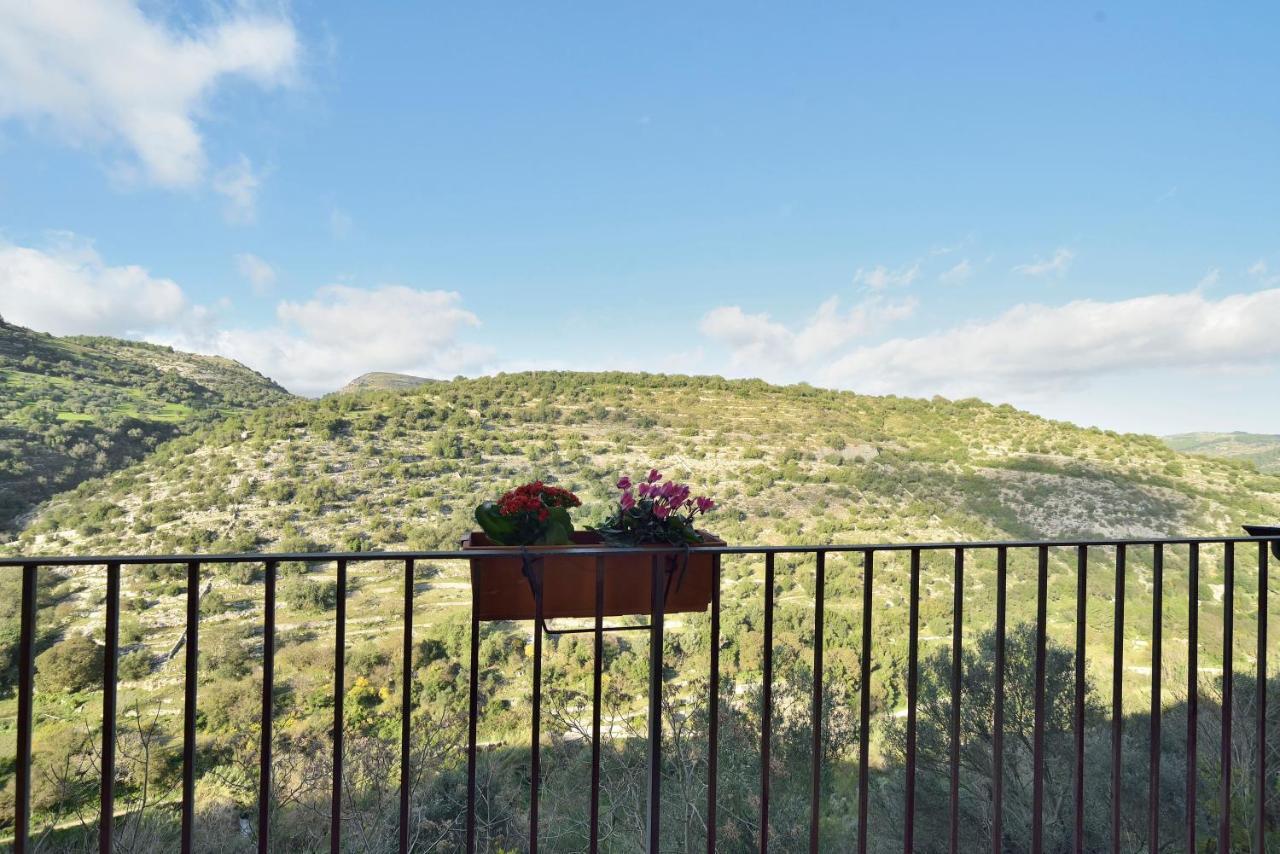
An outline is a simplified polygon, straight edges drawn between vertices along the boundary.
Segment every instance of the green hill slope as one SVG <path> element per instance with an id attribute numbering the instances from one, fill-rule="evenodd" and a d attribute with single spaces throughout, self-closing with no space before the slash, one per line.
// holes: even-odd
<path id="1" fill-rule="evenodd" d="M 1164 441 L 1173 449 L 1181 452 L 1233 460 L 1250 461 L 1261 471 L 1280 474 L 1280 435 L 1254 434 L 1239 432 L 1224 433 L 1199 432 L 1164 436 Z"/>
<path id="2" fill-rule="evenodd" d="M 166 445 L 139 464 L 57 498 L 22 534 L 25 550 L 162 551 L 209 548 L 227 532 L 243 545 L 275 547 L 294 529 L 320 545 L 339 546 L 358 538 L 375 548 L 432 547 L 454 543 L 471 525 L 471 507 L 509 484 L 539 476 L 582 492 L 585 519 L 602 517 L 617 474 L 654 466 L 678 473 L 718 498 L 733 513 L 718 524 L 736 541 L 813 542 L 990 537 L 1137 536 L 1235 530 L 1240 522 L 1276 517 L 1280 504 L 1280 480 L 1228 462 L 1181 456 L 1155 438 L 1086 429 L 979 402 L 877 398 L 797 386 L 782 388 L 753 381 L 615 374 L 540 373 L 436 383 L 406 392 L 363 392 L 236 414 Z M 107 500 L 124 524 L 89 534 L 93 503 Z"/>
<path id="3" fill-rule="evenodd" d="M 0 531 L 43 500 L 84 480 L 141 459 L 157 444 L 206 421 L 219 419 L 227 413 L 288 401 L 292 396 L 272 381 L 229 359 L 178 352 L 166 347 L 102 337 L 54 337 L 0 322 Z"/>

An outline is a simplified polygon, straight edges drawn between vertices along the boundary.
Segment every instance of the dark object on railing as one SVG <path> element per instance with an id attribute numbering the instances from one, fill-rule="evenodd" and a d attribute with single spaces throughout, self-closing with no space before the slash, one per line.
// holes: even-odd
<path id="1" fill-rule="evenodd" d="M 1243 528 L 1251 537 L 1280 537 L 1280 527 L 1255 525 L 1244 525 Z M 1273 539 L 1271 542 L 1271 550 L 1273 555 L 1280 560 L 1280 540 Z"/>
<path id="2" fill-rule="evenodd" d="M 478 550 L 506 552 L 510 557 L 471 557 L 472 602 L 476 620 L 527 620 L 535 618 L 534 585 L 526 570 L 535 567 L 542 586 L 542 619 L 594 617 L 595 613 L 595 554 L 573 554 L 575 546 L 600 548 L 604 543 L 598 534 L 582 531 L 573 533 L 574 546 L 555 546 L 506 547 L 493 545 L 482 532 L 473 532 L 461 542 L 464 551 Z M 705 612 L 712 597 L 713 556 L 703 549 L 726 545 L 721 539 L 706 536 L 702 544 L 689 549 L 655 544 L 654 548 L 664 548 L 664 613 Z M 620 549 L 606 557 L 607 582 L 603 616 L 651 614 L 650 559 L 647 554 Z"/>
<path id="3" fill-rule="evenodd" d="M 1115 570 L 1112 780 L 1120 780 L 1126 563 L 1137 549 L 1149 549 L 1158 582 L 1170 546 L 1186 546 L 1190 568 L 1186 756 L 1197 754 L 1198 589 L 1203 545 L 1222 546 L 1224 671 L 1220 743 L 1222 768 L 1217 815 L 1217 851 L 1230 852 L 1236 544 L 1253 543 L 1257 548 L 1257 606 L 1265 616 L 1268 592 L 1268 553 L 1280 550 L 1280 528 L 1249 527 L 1250 538 L 727 547 L 717 541 L 689 552 L 690 566 L 686 586 L 692 578 L 695 558 L 706 558 L 705 595 L 701 609 L 675 587 L 671 559 L 684 556 L 684 549 L 614 548 L 585 544 L 540 550 L 527 579 L 519 550 L 492 548 L 474 542 L 457 552 L 0 558 L 0 566 L 22 569 L 15 764 L 14 839 L 15 854 L 31 853 L 32 752 L 38 578 L 42 566 L 105 566 L 108 569 L 99 851 L 108 854 L 112 843 L 116 657 L 121 576 L 131 566 L 187 563 L 187 664 L 184 685 L 181 850 L 189 851 L 194 823 L 196 665 L 201 564 L 258 563 L 265 566 L 261 732 L 257 831 L 258 850 L 270 846 L 275 584 L 281 561 L 335 562 L 344 589 L 348 561 L 402 562 L 404 575 L 399 851 L 407 853 L 417 836 L 409 809 L 413 776 L 407 738 L 411 724 L 414 561 L 492 561 L 513 568 L 530 607 L 524 618 L 537 621 L 540 616 L 532 590 L 550 588 L 542 584 L 556 564 L 553 558 L 585 563 L 587 613 L 573 615 L 594 617 L 589 851 L 597 852 L 600 832 L 601 682 L 604 668 L 602 617 L 623 606 L 610 596 L 617 568 L 637 561 L 645 598 L 639 609 L 611 613 L 650 613 L 649 774 L 646 789 L 651 804 L 660 804 L 663 734 L 661 719 L 663 614 L 674 610 L 710 610 L 712 653 L 708 662 L 707 851 L 716 851 L 720 564 L 723 554 L 764 556 L 765 642 L 760 776 L 760 854 L 769 851 L 771 701 L 776 554 L 811 555 L 815 561 L 811 774 L 809 816 L 809 850 L 821 848 L 823 619 L 828 554 L 862 555 L 861 688 L 857 812 L 857 850 L 867 847 L 869 693 L 867 692 L 872 667 L 873 572 L 877 553 L 910 552 L 904 851 L 911 852 L 915 836 L 921 556 L 924 551 L 953 553 L 951 580 L 954 613 L 951 692 L 960 704 L 960 641 L 963 638 L 963 572 L 973 553 L 995 552 L 997 659 L 992 733 L 993 768 L 1002 769 L 1005 749 L 1005 621 L 1009 550 L 1037 550 L 1032 845 L 1036 852 L 1044 842 L 1046 601 L 1051 553 L 1056 549 L 1075 550 L 1077 604 L 1074 728 L 1073 850 L 1084 851 L 1084 666 L 1086 576 L 1090 549 L 1114 549 Z M 342 692 L 346 610 L 341 598 L 336 615 L 331 850 L 339 850 L 343 790 Z M 471 623 L 466 815 L 466 850 L 476 851 L 477 728 L 479 714 L 479 613 Z M 534 641 L 529 850 L 538 850 L 541 643 Z M 1257 851 L 1271 822 L 1265 792 L 1267 768 L 1262 760 L 1253 765 L 1251 832 Z M 1267 620 L 1258 625 L 1255 738 L 1266 737 Z M 1004 782 L 997 774 L 991 793 L 992 851 L 1011 850 L 1019 841 L 1004 838 Z M 1152 668 L 1151 745 L 1158 745 L 1161 729 L 1159 668 Z M 661 810 L 650 810 L 646 826 L 648 852 L 660 850 Z M 1147 838 L 1155 842 L 1161 793 L 1148 792 Z M 1185 850 L 1201 850 L 1195 810 L 1186 815 Z M 1118 811 L 1121 809 L 1118 784 L 1111 793 L 1112 840 L 1124 841 Z M 1162 601 L 1153 597 L 1153 654 L 1159 660 Z M 1187 803 L 1197 804 L 1195 775 L 1187 779 Z M 959 734 L 954 718 L 947 723 L 953 742 Z"/>

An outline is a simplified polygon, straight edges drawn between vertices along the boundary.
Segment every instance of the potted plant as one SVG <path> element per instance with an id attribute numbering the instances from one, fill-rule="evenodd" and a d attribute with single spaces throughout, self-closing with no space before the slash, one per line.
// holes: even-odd
<path id="1" fill-rule="evenodd" d="M 625 476 L 618 481 L 619 501 L 610 515 L 600 526 L 583 531 L 574 530 L 568 511 L 581 503 L 573 493 L 537 482 L 526 484 L 476 508 L 476 519 L 482 530 L 463 539 L 463 549 L 510 549 L 512 557 L 475 557 L 471 561 L 474 618 L 481 620 L 535 619 L 534 590 L 542 589 L 542 618 L 595 616 L 595 556 L 544 553 L 554 547 L 661 546 L 669 550 L 655 555 L 630 553 L 605 556 L 604 617 L 651 612 L 653 559 L 660 560 L 664 574 L 664 612 L 704 611 L 710 601 L 715 556 L 698 550 L 697 546 L 724 545 L 723 541 L 694 528 L 695 520 L 716 507 L 711 499 L 691 496 L 688 486 L 664 479 L 656 469 L 638 483 Z"/>

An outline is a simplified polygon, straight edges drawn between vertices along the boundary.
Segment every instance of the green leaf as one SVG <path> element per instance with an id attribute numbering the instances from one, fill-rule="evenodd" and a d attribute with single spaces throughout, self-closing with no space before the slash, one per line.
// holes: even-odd
<path id="1" fill-rule="evenodd" d="M 546 532 L 542 540 L 546 545 L 566 545 L 572 542 L 573 525 L 566 508 L 549 508 L 549 515 L 546 524 Z"/>
<path id="2" fill-rule="evenodd" d="M 517 531 L 516 521 L 501 514 L 497 505 L 491 501 L 486 501 L 477 507 L 474 514 L 477 522 L 491 541 L 500 545 L 516 545 Z"/>

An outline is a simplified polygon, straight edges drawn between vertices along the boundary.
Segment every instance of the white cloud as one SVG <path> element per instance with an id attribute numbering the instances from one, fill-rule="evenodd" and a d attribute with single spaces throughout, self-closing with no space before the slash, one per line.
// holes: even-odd
<path id="1" fill-rule="evenodd" d="M 55 245 L 46 250 L 0 244 L 0 314 L 13 323 L 56 334 L 76 334 L 143 335 L 159 327 L 177 327 L 199 318 L 203 310 L 191 305 L 180 286 L 170 279 L 154 276 L 141 266 L 108 266 L 90 244 L 66 234 Z"/>
<path id="2" fill-rule="evenodd" d="M 854 277 L 854 283 L 864 285 L 873 290 L 881 290 L 891 287 L 909 285 L 917 279 L 920 271 L 920 264 L 916 262 L 897 269 L 891 269 L 881 264 L 869 269 L 859 268 Z"/>
<path id="3" fill-rule="evenodd" d="M 944 271 L 938 275 L 938 280 L 945 284 L 958 284 L 970 279 L 973 273 L 973 268 L 971 263 L 967 257 L 960 261 L 950 268 Z"/>
<path id="4" fill-rule="evenodd" d="M 254 170 L 248 158 L 242 154 L 234 163 L 219 171 L 213 178 L 211 184 L 213 190 L 226 199 L 225 215 L 228 221 L 234 224 L 251 224 L 256 218 L 257 197 L 261 184 L 261 178 Z"/>
<path id="5" fill-rule="evenodd" d="M 1011 394 L 1041 396 L 1062 391 L 1103 375 L 1160 368 L 1207 370 L 1248 369 L 1280 361 L 1280 336 L 1275 335 L 1275 322 L 1280 316 L 1280 288 L 1210 300 L 1198 292 L 1155 295 L 1114 302 L 1083 300 L 1060 306 L 1020 305 L 989 321 L 969 324 L 918 338 L 893 340 L 853 351 L 831 365 L 822 378 L 829 384 L 875 393 L 971 395 L 1004 398 Z"/>
<path id="6" fill-rule="evenodd" d="M 424 376 L 445 377 L 478 370 L 492 355 L 489 350 L 460 343 L 457 337 L 462 330 L 479 325 L 478 317 L 463 307 L 459 293 L 437 290 L 420 290 L 394 284 L 368 289 L 339 285 L 324 286 L 305 302 L 281 301 L 276 308 L 277 326 L 266 330 L 230 330 L 219 332 L 201 347 L 239 360 L 265 373 L 296 393 L 315 395 L 333 391 L 361 373 L 369 371 L 406 372 Z"/>
<path id="7" fill-rule="evenodd" d="M 240 253 L 235 256 L 236 267 L 241 276 L 249 282 L 254 293 L 259 296 L 265 296 L 271 292 L 277 279 L 276 271 L 270 264 L 258 256 L 251 253 Z"/>
<path id="8" fill-rule="evenodd" d="M 810 364 L 876 329 L 908 316 L 914 311 L 916 302 L 912 300 L 888 304 L 877 299 L 869 300 L 842 311 L 837 297 L 832 297 L 822 303 L 814 314 L 800 327 L 794 330 L 774 320 L 766 313 L 748 314 L 738 306 L 721 306 L 709 311 L 700 322 L 699 329 L 704 335 L 729 348 L 734 367 L 755 371 L 766 376 L 779 376 L 779 371 Z"/>
<path id="9" fill-rule="evenodd" d="M 1066 248 L 1057 248 L 1049 259 L 1044 259 L 1039 256 L 1032 262 L 1017 265 L 1012 268 L 1013 272 L 1035 277 L 1039 277 L 1048 275 L 1061 276 L 1065 274 L 1075 256 L 1074 251 Z"/>
<path id="10" fill-rule="evenodd" d="M 37 128 L 53 130 L 70 144 L 128 151 L 149 182 L 168 188 L 192 187 L 204 182 L 208 163 L 198 122 L 213 90 L 227 78 L 240 77 L 267 88 L 287 84 L 294 76 L 300 48 L 293 24 L 277 12 L 254 12 L 242 6 L 200 27 L 180 26 L 149 16 L 132 0 L 0 0 L 0 117 L 24 119 Z"/>
<path id="11" fill-rule="evenodd" d="M 699 327 L 701 333 L 730 348 L 735 364 L 749 363 L 775 358 L 780 355 L 790 357 L 795 335 L 783 324 L 773 321 L 767 313 L 747 314 L 737 305 L 717 307 L 708 312 L 701 320 Z"/>
<path id="12" fill-rule="evenodd" d="M 1217 285 L 1220 280 L 1220 268 L 1210 268 L 1201 278 L 1197 284 L 1197 288 L 1211 288 Z"/>
<path id="13" fill-rule="evenodd" d="M 464 308 L 459 293 L 391 285 L 363 289 L 342 284 L 320 287 L 308 299 L 277 302 L 274 323 L 261 329 L 219 327 L 214 311 L 193 303 L 180 285 L 137 266 L 109 266 L 87 242 L 64 235 L 55 247 L 37 249 L 0 244 L 0 314 L 6 321 L 57 334 L 106 334 L 152 341 L 191 351 L 230 356 L 275 379 L 294 392 L 317 395 L 334 390 L 365 371 L 392 371 L 439 377 L 477 372 L 492 359 L 491 351 L 460 341 L 462 331 L 480 324 L 477 316 Z M 253 255 L 241 255 L 235 260 L 246 276 L 264 281 L 275 276 L 269 265 Z"/>

